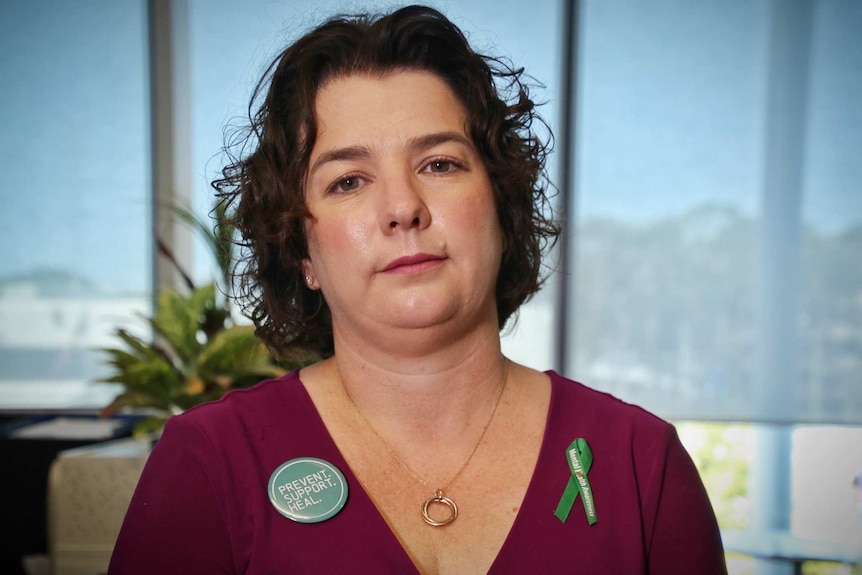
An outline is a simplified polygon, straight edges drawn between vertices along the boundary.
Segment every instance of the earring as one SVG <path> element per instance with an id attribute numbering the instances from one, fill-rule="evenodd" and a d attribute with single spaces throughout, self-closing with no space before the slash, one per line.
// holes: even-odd
<path id="1" fill-rule="evenodd" d="M 305 277 L 305 281 L 308 287 L 311 288 L 312 286 L 312 278 L 310 275 L 306 275 Z"/>

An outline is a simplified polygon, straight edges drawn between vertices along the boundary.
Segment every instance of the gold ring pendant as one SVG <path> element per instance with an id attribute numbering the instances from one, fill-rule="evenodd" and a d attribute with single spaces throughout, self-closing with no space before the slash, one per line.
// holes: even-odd
<path id="1" fill-rule="evenodd" d="M 423 506 L 422 515 L 425 522 L 432 526 L 438 527 L 447 525 L 453 522 L 458 517 L 458 510 L 454 501 L 443 495 L 443 491 L 438 489 L 433 497 L 426 500 Z M 445 520 L 439 521 L 432 518 L 428 513 L 429 506 L 436 503 L 444 505 L 450 509 L 450 515 Z"/>

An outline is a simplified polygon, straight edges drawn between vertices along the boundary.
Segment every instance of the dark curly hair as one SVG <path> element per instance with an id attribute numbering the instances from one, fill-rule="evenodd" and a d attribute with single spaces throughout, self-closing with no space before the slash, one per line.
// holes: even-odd
<path id="1" fill-rule="evenodd" d="M 500 59 L 474 53 L 463 33 L 441 13 L 428 7 L 409 6 L 383 16 L 347 16 L 332 18 L 292 44 L 274 59 L 255 88 L 249 108 L 250 126 L 225 147 L 231 162 L 222 171 L 222 177 L 212 183 L 228 216 L 227 224 L 238 229 L 237 296 L 262 339 L 281 356 L 298 347 L 327 357 L 333 353 L 331 315 L 321 292 L 310 290 L 303 280 L 302 260 L 308 257 L 304 220 L 311 215 L 305 205 L 303 187 L 310 155 L 316 137 L 315 98 L 321 87 L 334 78 L 358 74 L 384 75 L 394 71 L 408 69 L 432 72 L 447 83 L 466 110 L 469 133 L 492 183 L 498 215 L 505 243 L 496 290 L 498 319 L 501 330 L 520 305 L 539 290 L 544 280 L 541 270 L 543 253 L 555 243 L 561 229 L 551 218 L 545 163 L 550 145 L 534 132 L 534 120 L 546 129 L 522 80 L 523 69 L 515 70 Z"/>

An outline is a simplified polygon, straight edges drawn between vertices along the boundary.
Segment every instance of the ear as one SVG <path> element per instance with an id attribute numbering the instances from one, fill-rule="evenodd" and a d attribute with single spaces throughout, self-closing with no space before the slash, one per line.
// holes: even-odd
<path id="1" fill-rule="evenodd" d="M 319 286 L 316 276 L 314 272 L 313 264 L 309 258 L 302 259 L 302 267 L 304 279 L 306 285 L 309 289 L 314 290 L 318 290 Z"/>

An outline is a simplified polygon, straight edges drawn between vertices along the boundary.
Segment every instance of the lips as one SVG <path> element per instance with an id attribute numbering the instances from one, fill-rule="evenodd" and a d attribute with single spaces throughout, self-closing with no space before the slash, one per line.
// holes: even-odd
<path id="1" fill-rule="evenodd" d="M 433 267 L 445 260 L 445 257 L 421 253 L 402 257 L 390 261 L 382 271 L 384 273 L 414 273 L 424 271 Z"/>

